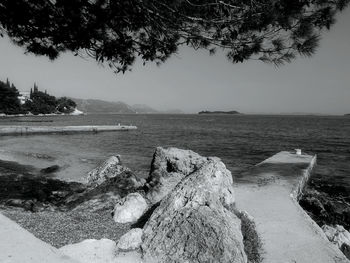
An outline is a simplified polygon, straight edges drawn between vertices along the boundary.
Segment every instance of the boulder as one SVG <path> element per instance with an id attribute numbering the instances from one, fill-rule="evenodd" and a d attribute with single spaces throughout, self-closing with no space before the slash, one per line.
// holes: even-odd
<path id="1" fill-rule="evenodd" d="M 143 196 L 139 193 L 130 193 L 125 197 L 117 202 L 117 203 L 114 208 L 113 215 L 114 220 L 115 222 L 124 224 L 127 223 L 134 223 L 147 211 L 149 207 L 147 202 Z"/>
<path id="2" fill-rule="evenodd" d="M 117 200 L 126 196 L 139 190 L 141 185 L 143 185 L 142 179 L 138 179 L 131 171 L 124 171 L 115 177 L 109 178 L 99 184 L 88 185 L 85 191 L 68 196 L 65 201 L 66 205 L 71 209 L 75 208 L 80 209 L 84 207 L 89 207 L 93 210 L 104 208 L 113 210 Z"/>
<path id="3" fill-rule="evenodd" d="M 54 165 L 50 166 L 46 168 L 40 170 L 40 172 L 46 174 L 53 173 L 59 170 L 61 168 L 57 165 Z"/>
<path id="4" fill-rule="evenodd" d="M 88 239 L 79 243 L 67 245 L 62 247 L 59 249 L 62 253 L 79 262 L 84 263 L 115 263 L 116 259 L 117 247 L 115 242 L 111 240 L 107 239 L 102 239 L 98 240 L 94 239 Z"/>
<path id="5" fill-rule="evenodd" d="M 121 199 L 120 195 L 110 192 L 106 192 L 108 193 L 103 193 L 93 196 L 86 195 L 86 200 L 76 206 L 72 209 L 72 211 L 79 212 L 89 211 L 90 212 L 96 212 L 105 211 L 107 210 L 112 211 L 117 201 Z"/>
<path id="6" fill-rule="evenodd" d="M 126 171 L 131 171 L 126 167 L 121 164 L 120 156 L 118 155 L 116 156 L 112 156 L 110 157 L 100 165 L 89 172 L 86 178 L 87 183 L 91 185 L 98 185 L 102 183 L 108 179 L 111 178 L 115 177 L 122 173 Z"/>
<path id="7" fill-rule="evenodd" d="M 143 229 L 143 241 L 141 247 L 145 262 L 156 262 L 160 263 L 167 262 L 194 262 L 247 263 L 247 257 L 244 250 L 243 239 L 240 220 L 233 211 L 235 202 L 234 195 L 232 175 L 221 161 L 216 158 L 208 158 L 206 162 L 202 164 L 200 168 L 185 178 L 175 187 L 173 191 L 162 200 L 158 208 L 155 210 Z M 187 169 L 188 174 L 192 169 Z"/>
<path id="8" fill-rule="evenodd" d="M 346 256 L 350 259 L 350 234 L 344 227 L 340 225 L 336 225 L 333 227 L 334 226 L 323 225 L 322 228 L 324 232 L 329 240 L 330 241 L 339 247 Z"/>
<path id="9" fill-rule="evenodd" d="M 143 232 L 141 228 L 134 228 L 129 231 L 120 238 L 117 244 L 118 249 L 125 251 L 135 250 L 139 248 L 140 248 L 142 241 L 142 236 Z"/>
<path id="10" fill-rule="evenodd" d="M 196 170 L 201 167 L 203 163 L 207 161 L 207 158 L 203 157 L 196 153 L 190 150 L 185 150 L 174 148 L 166 148 L 157 147 L 152 160 L 150 174 L 147 180 L 146 186 L 148 187 L 147 193 L 147 197 L 151 202 L 153 204 L 158 202 L 164 198 L 182 179 Z"/>

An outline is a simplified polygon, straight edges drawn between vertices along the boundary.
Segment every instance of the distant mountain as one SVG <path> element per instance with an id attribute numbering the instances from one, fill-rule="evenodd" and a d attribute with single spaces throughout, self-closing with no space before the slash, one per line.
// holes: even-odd
<path id="1" fill-rule="evenodd" d="M 241 114 L 240 112 L 236 111 L 201 111 L 197 114 Z"/>
<path id="2" fill-rule="evenodd" d="M 77 104 L 77 108 L 85 113 L 107 113 L 128 114 L 135 114 L 136 112 L 132 107 L 125 103 L 121 102 L 110 102 L 101 100 L 89 99 L 80 99 L 72 98 L 76 103 Z"/>
<path id="3" fill-rule="evenodd" d="M 143 104 L 136 104 L 132 106 L 133 110 L 135 110 L 136 113 L 142 113 L 146 114 L 151 113 L 158 113 L 160 112 L 156 110 L 147 105 Z"/>
<path id="4" fill-rule="evenodd" d="M 147 105 L 143 104 L 136 104 L 131 106 L 123 102 L 113 102 L 101 100 L 93 99 L 85 99 L 69 98 L 76 102 L 77 108 L 85 113 L 93 113 L 97 114 L 101 113 L 120 114 L 157 114 L 155 113 L 164 114 L 180 114 L 184 113 L 180 110 L 177 110 L 159 111 Z"/>
<path id="5" fill-rule="evenodd" d="M 350 118 L 350 113 L 348 114 L 344 114 L 344 116 L 349 116 Z"/>
<path id="6" fill-rule="evenodd" d="M 182 110 L 178 109 L 172 109 L 164 111 L 161 113 L 168 114 L 184 114 L 184 112 Z"/>

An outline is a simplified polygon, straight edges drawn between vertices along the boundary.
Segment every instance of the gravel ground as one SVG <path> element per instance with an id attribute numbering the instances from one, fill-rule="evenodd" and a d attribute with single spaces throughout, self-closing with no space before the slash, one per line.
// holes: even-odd
<path id="1" fill-rule="evenodd" d="M 129 230 L 130 225 L 126 225 L 122 226 L 115 223 L 111 215 L 111 209 L 101 209 L 93 213 L 90 208 L 84 210 L 64 212 L 56 211 L 50 211 L 34 212 L 26 211 L 20 208 L 4 206 L 3 204 L 0 204 L 0 212 L 17 223 L 40 239 L 58 248 L 68 244 L 79 242 L 88 239 L 96 239 L 107 238 L 116 241 L 125 233 Z M 0 160 L 0 201 L 8 199 L 11 193 L 25 193 L 33 194 L 27 189 L 38 188 L 43 189 L 47 184 L 46 182 L 39 187 L 37 181 L 35 181 L 24 184 L 22 179 L 26 176 L 30 178 L 35 170 L 33 167 L 21 165 L 15 162 L 4 161 Z M 11 197 L 25 200 L 25 196 L 20 195 Z M 14 181 L 13 185 L 9 184 Z M 14 180 L 7 180 L 12 178 Z"/>
<path id="2" fill-rule="evenodd" d="M 17 210 L 10 210 L 6 209 L 1 211 L 4 215 L 13 220 L 33 234 L 38 238 L 58 248 L 68 244 L 80 242 L 85 239 L 96 239 L 107 238 L 116 241 L 125 233 L 129 230 L 130 225 L 120 226 L 113 221 L 110 211 L 105 211 L 97 213 L 81 212 L 40 212 L 34 213 Z"/>

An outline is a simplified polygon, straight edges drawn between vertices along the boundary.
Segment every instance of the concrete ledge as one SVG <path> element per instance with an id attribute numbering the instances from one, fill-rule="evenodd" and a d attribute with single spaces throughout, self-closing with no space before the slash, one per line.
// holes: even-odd
<path id="1" fill-rule="evenodd" d="M 316 160 L 316 156 L 304 155 L 299 155 L 288 152 L 280 152 L 245 172 L 235 187 L 236 201 L 238 209 L 247 211 L 250 215 L 254 217 L 258 233 L 262 239 L 263 247 L 263 262 L 270 263 L 344 263 L 349 262 L 339 249 L 329 242 L 322 230 L 307 214 L 299 205 L 297 201 L 309 177 Z"/>
<path id="2" fill-rule="evenodd" d="M 102 125 L 100 126 L 0 126 L 0 135 L 18 135 L 37 134 L 60 133 L 73 133 L 90 132 L 94 133 L 106 131 L 123 131 L 134 130 L 138 128 L 136 126 L 114 125 Z"/>
<path id="3" fill-rule="evenodd" d="M 69 257 L 64 255 L 59 251 L 55 248 L 48 244 L 40 240 L 26 230 L 21 227 L 17 224 L 1 214 L 0 215 L 0 262 L 3 263 L 78 263 Z"/>

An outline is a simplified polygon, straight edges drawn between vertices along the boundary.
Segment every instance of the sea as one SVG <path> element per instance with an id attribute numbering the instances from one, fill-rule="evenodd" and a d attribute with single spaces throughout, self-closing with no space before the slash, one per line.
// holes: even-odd
<path id="1" fill-rule="evenodd" d="M 55 116 L 0 118 L 0 125 L 41 125 L 50 126 L 73 125 L 114 125 L 118 124 L 129 125 L 136 125 L 139 129 L 132 131 L 127 131 L 54 135 L 0 136 L 0 159 L 18 162 L 22 164 L 31 165 L 40 169 L 57 164 L 62 168 L 54 175 L 62 180 L 77 181 L 83 181 L 87 173 L 111 155 L 120 155 L 123 163 L 141 177 L 147 177 L 155 148 L 159 146 L 166 147 L 175 147 L 192 150 L 204 156 L 216 156 L 222 159 L 226 166 L 232 173 L 234 178 L 239 178 L 242 172 L 276 153 L 280 151 L 299 149 L 308 154 L 317 154 L 317 165 L 312 175 L 313 185 L 322 184 L 330 187 L 325 189 L 335 189 L 350 202 L 350 117 L 342 116 L 311 116 L 245 115 L 151 114 L 103 114 L 95 115 L 91 114 L 80 116 Z"/>

